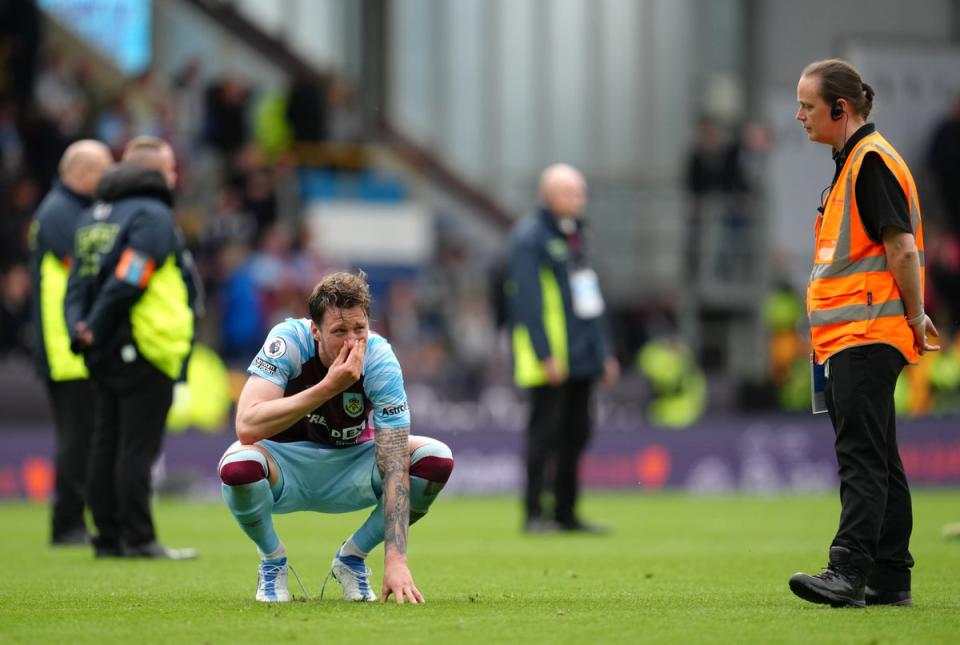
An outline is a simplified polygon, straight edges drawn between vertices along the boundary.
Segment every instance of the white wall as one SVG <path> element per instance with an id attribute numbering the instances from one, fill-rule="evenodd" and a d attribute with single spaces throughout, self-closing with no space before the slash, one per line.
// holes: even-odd
<path id="1" fill-rule="evenodd" d="M 727 14 L 740 8 L 743 0 L 719 0 L 704 12 L 697 0 L 396 0 L 390 4 L 387 60 L 391 117 L 400 128 L 513 211 L 522 214 L 535 204 L 537 176 L 547 164 L 562 160 L 582 168 L 591 183 L 592 200 L 589 214 L 600 245 L 612 252 L 610 278 L 617 293 L 638 294 L 638 276 L 645 276 L 640 289 L 655 290 L 677 277 L 676 262 L 662 260 L 674 241 L 683 216 L 677 177 L 701 94 L 693 76 L 709 79 L 715 70 L 727 71 L 741 50 L 742 42 L 725 27 L 722 36 L 709 31 L 714 25 L 703 16 L 718 13 L 722 24 L 741 22 Z M 641 197 L 655 192 L 660 210 Z M 636 240 L 642 235 L 647 252 L 638 254 Z M 700 71 L 701 60 L 714 64 Z M 639 198 L 623 200 L 626 193 Z"/>
<path id="2" fill-rule="evenodd" d="M 171 0 L 164 0 L 156 3 L 154 12 L 155 26 L 154 58 L 156 67 L 161 76 L 168 78 L 194 58 L 201 62 L 204 77 L 210 79 L 230 74 L 245 80 L 261 90 L 286 90 L 287 75 L 276 66 L 264 60 L 261 55 L 238 41 L 202 14 L 184 3 Z"/>
<path id="3" fill-rule="evenodd" d="M 290 48 L 321 69 L 334 69 L 344 73 L 347 69 L 351 38 L 356 39 L 360 35 L 348 33 L 347 13 L 351 10 L 351 3 L 340 0 L 231 0 L 237 9 L 270 34 L 283 39 Z"/>
<path id="4" fill-rule="evenodd" d="M 804 66 L 815 59 L 850 55 L 865 44 L 934 47 L 948 42 L 956 21 L 954 0 L 618 0 L 391 0 L 387 30 L 388 100 L 392 118 L 404 131 L 519 214 L 533 205 L 538 172 L 547 164 L 561 159 L 582 167 L 591 181 L 594 229 L 616 252 L 608 261 L 626 296 L 639 283 L 654 290 L 678 278 L 677 247 L 685 207 L 679 176 L 697 115 L 706 107 L 730 116 L 760 119 L 772 127 L 777 143 L 768 165 L 771 247 L 783 252 L 795 280 L 802 284 L 809 268 L 812 220 L 820 191 L 833 177 L 829 151 L 807 141 L 794 120 L 796 79 Z M 320 65 L 347 69 L 356 63 L 356 0 L 232 0 L 237 6 Z M 238 70 L 268 86 L 282 81 L 282 74 L 246 55 L 245 49 L 193 24 L 181 2 L 157 2 L 176 29 L 157 28 L 158 47 L 171 67 L 199 53 L 210 70 Z M 877 121 L 882 131 L 895 107 L 884 104 L 884 90 L 878 86 Z M 743 105 L 742 90 L 749 85 L 757 105 Z M 911 134 L 901 145 L 907 155 L 916 144 Z M 650 250 L 638 260 L 635 248 Z M 754 55 L 745 65 L 745 51 Z"/>
<path id="5" fill-rule="evenodd" d="M 694 93 L 689 79 L 696 56 L 695 0 L 465 0 L 396 0 L 390 6 L 390 101 L 393 119 L 407 132 L 436 151 L 472 180 L 488 187 L 513 207 L 526 208 L 531 198 L 529 190 L 543 166 L 559 159 L 578 165 L 589 175 L 625 179 L 673 177 L 680 153 L 677 142 L 686 140 Z"/>
<path id="6" fill-rule="evenodd" d="M 802 3 L 791 0 L 757 0 L 754 4 L 757 14 L 760 60 L 759 66 L 763 86 L 769 89 L 788 87 L 794 88 L 800 73 L 808 62 L 841 54 L 846 42 L 868 37 L 901 41 L 935 42 L 949 39 L 952 22 L 951 0 L 806 0 Z"/>

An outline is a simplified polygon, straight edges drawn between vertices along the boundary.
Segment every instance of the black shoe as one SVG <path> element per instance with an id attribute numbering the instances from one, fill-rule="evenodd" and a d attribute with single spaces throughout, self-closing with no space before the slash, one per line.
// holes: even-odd
<path id="1" fill-rule="evenodd" d="M 813 575 L 798 572 L 790 578 L 789 585 L 792 592 L 799 597 L 810 602 L 830 605 L 834 607 L 853 607 L 862 608 L 866 606 L 865 597 L 865 576 L 861 571 L 850 565 L 851 551 L 843 547 L 831 547 L 830 552 L 830 565 L 819 574 Z"/>
<path id="2" fill-rule="evenodd" d="M 123 551 L 118 547 L 98 547 L 100 546 L 94 548 L 94 554 L 96 558 L 120 558 L 124 557 Z"/>
<path id="3" fill-rule="evenodd" d="M 865 601 L 868 606 L 876 606 L 880 605 L 893 606 L 913 606 L 912 595 L 910 590 L 895 591 L 874 589 L 868 586 L 865 589 Z"/>
<path id="4" fill-rule="evenodd" d="M 530 517 L 525 521 L 524 528 L 524 532 L 533 534 L 554 533 L 560 530 L 560 526 L 552 520 L 540 517 Z"/>
<path id="5" fill-rule="evenodd" d="M 91 539 L 85 528 L 79 527 L 53 536 L 51 543 L 52 546 L 87 546 L 91 544 Z"/>
<path id="6" fill-rule="evenodd" d="M 570 532 L 577 532 L 598 535 L 607 535 L 611 530 L 605 526 L 586 523 L 576 518 L 571 520 L 557 522 L 561 531 Z"/>
<path id="7" fill-rule="evenodd" d="M 148 543 L 132 546 L 128 545 L 124 545 L 122 551 L 123 557 L 132 558 L 145 558 L 175 560 L 184 560 L 195 559 L 198 555 L 196 549 L 190 548 L 186 548 L 174 549 L 165 547 L 154 541 Z"/>
<path id="8" fill-rule="evenodd" d="M 102 536 L 92 537 L 91 541 L 94 548 L 94 554 L 96 558 L 118 558 L 123 557 L 123 551 L 119 543 L 113 540 L 105 539 Z"/>

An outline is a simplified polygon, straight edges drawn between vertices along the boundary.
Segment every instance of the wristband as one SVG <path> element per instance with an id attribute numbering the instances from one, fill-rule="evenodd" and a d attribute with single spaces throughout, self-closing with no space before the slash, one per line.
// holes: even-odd
<path id="1" fill-rule="evenodd" d="M 921 312 L 916 316 L 912 318 L 908 318 L 907 321 L 909 326 L 914 326 L 924 322 L 926 316 L 925 312 L 921 308 Z"/>

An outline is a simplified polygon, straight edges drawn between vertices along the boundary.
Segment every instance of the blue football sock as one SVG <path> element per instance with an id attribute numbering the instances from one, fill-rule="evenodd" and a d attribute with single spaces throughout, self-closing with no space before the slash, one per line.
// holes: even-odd
<path id="1" fill-rule="evenodd" d="M 272 511 L 274 503 L 274 495 L 266 478 L 252 483 L 236 485 L 222 485 L 222 496 L 241 528 L 256 545 L 262 555 L 276 553 L 281 545 L 272 521 Z"/>
<path id="2" fill-rule="evenodd" d="M 452 468 L 452 453 L 446 445 L 438 441 L 429 441 L 411 454 L 411 472 L 421 471 L 444 481 L 433 481 L 410 474 L 410 521 L 411 525 L 424 516 L 443 488 Z M 376 506 L 362 526 L 354 533 L 351 539 L 359 550 L 368 553 L 384 540 L 383 498 L 382 493 Z M 420 461 L 420 467 L 430 462 L 431 468 L 417 468 Z"/>
<path id="3" fill-rule="evenodd" d="M 384 537 L 383 500 L 382 495 L 376 506 L 363 524 L 355 532 L 352 536 L 352 540 L 358 549 L 369 554 L 373 549 L 383 541 Z"/>
<path id="4" fill-rule="evenodd" d="M 362 526 L 353 534 L 351 538 L 358 549 L 369 554 L 378 545 L 383 542 L 384 536 L 383 496 L 381 496 L 376 506 Z M 417 477 L 410 477 L 410 521 L 411 525 L 423 517 L 443 487 L 444 485 Z"/>

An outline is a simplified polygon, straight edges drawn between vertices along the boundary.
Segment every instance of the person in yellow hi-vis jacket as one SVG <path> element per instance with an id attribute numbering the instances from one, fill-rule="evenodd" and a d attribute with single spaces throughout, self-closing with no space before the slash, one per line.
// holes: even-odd
<path id="1" fill-rule="evenodd" d="M 96 186 L 104 172 L 114 162 L 107 146 L 96 140 L 81 140 L 70 145 L 61 157 L 58 179 L 37 208 L 30 230 L 30 266 L 33 282 L 34 363 L 39 377 L 45 382 L 53 412 L 55 428 L 55 479 L 52 503 L 51 545 L 84 545 L 90 543 L 84 516 L 84 492 L 90 442 L 94 424 L 93 389 L 83 359 L 70 351 L 70 338 L 64 318 L 64 301 L 73 253 L 74 230 L 83 210 L 91 204 Z"/>
<path id="2" fill-rule="evenodd" d="M 597 379 L 614 382 L 620 371 L 611 351 L 604 314 L 605 306 L 596 275 L 588 255 L 581 216 L 586 203 L 586 183 L 581 173 L 569 165 L 556 164 L 543 171 L 540 184 L 540 205 L 537 211 L 516 224 L 509 241 L 509 273 L 506 287 L 513 333 L 515 384 L 530 391 L 531 410 L 527 435 L 525 512 L 527 533 L 560 530 L 594 532 L 601 529 L 583 522 L 575 512 L 579 486 L 578 467 L 592 428 L 592 392 Z M 549 458 L 553 457 L 555 502 L 553 518 L 546 516 L 540 500 Z"/>
<path id="3" fill-rule="evenodd" d="M 835 432 L 835 447 L 839 468 L 841 507 L 839 527 L 831 545 L 828 567 L 818 575 L 796 574 L 789 581 L 791 591 L 807 601 L 837 606 L 912 605 L 911 572 L 914 562 L 909 550 L 912 521 L 911 495 L 897 445 L 894 391 L 899 374 L 907 363 L 915 363 L 921 354 L 940 349 L 929 340 L 938 333 L 923 307 L 923 229 L 916 184 L 901 156 L 867 119 L 873 105 L 874 91 L 851 65 L 838 59 L 815 62 L 805 69 L 796 89 L 799 106 L 796 116 L 812 141 L 833 147 L 836 174 L 823 196 L 815 226 L 814 264 L 808 286 L 807 304 L 814 358 L 826 375 L 825 401 Z"/>
<path id="4" fill-rule="evenodd" d="M 172 402 L 174 383 L 182 378 L 193 341 L 197 286 L 192 263 L 172 214 L 173 192 L 177 177 L 172 149 L 165 141 L 151 137 L 136 137 L 126 146 L 122 162 L 106 172 L 97 187 L 97 201 L 82 215 L 74 237 L 74 261 L 67 288 L 66 317 L 73 350 L 82 353 L 97 390 L 97 408 L 88 479 L 89 502 L 98 533 L 93 542 L 97 557 L 144 557 L 178 559 L 196 556 L 192 550 L 165 549 L 157 541 L 150 507 L 151 467 L 160 453 L 168 411 Z"/>

